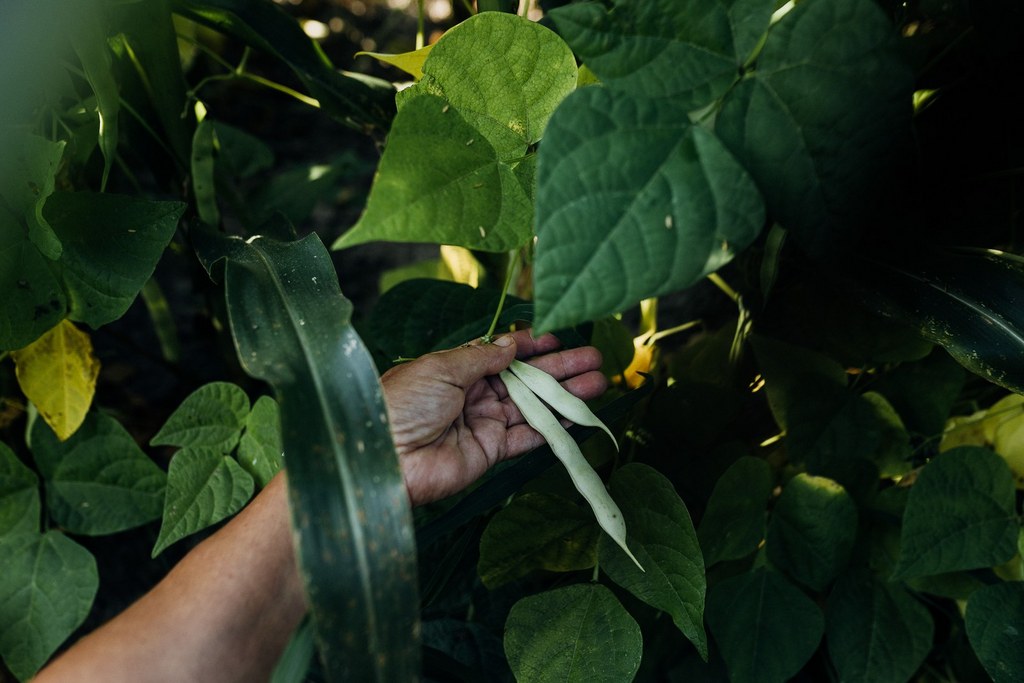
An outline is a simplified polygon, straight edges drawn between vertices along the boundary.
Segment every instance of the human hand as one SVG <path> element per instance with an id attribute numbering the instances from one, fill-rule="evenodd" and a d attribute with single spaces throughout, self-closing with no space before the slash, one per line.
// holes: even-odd
<path id="1" fill-rule="evenodd" d="M 607 386 L 606 378 L 598 371 L 602 355 L 592 346 L 557 352 L 560 343 L 552 334 L 533 339 L 527 329 L 496 338 L 492 344 L 473 343 L 454 349 L 428 354 L 416 360 L 390 369 L 381 377 L 393 436 L 411 503 L 417 505 L 441 499 L 465 488 L 496 463 L 522 454 L 542 444 L 544 438 L 528 425 L 496 375 L 518 357 L 546 371 L 560 381 L 566 389 L 585 400 L 599 396 Z"/>

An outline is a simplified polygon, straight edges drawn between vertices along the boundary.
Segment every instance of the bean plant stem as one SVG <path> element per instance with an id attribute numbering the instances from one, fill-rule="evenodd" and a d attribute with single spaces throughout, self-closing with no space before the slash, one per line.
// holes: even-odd
<path id="1" fill-rule="evenodd" d="M 517 249 L 510 260 L 498 305 L 488 330 L 482 339 L 484 343 L 489 343 L 492 339 L 498 321 L 503 308 L 506 296 L 511 283 L 512 277 L 518 263 L 519 253 Z"/>
<path id="2" fill-rule="evenodd" d="M 418 0 L 417 5 L 418 10 L 417 29 L 415 47 L 418 50 L 424 47 L 425 42 L 424 29 L 424 0 Z"/>

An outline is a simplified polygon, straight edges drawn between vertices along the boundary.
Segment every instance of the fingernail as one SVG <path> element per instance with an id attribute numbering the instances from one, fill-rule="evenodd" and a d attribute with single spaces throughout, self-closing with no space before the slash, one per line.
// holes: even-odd
<path id="1" fill-rule="evenodd" d="M 512 337 L 508 335 L 504 335 L 496 338 L 493 342 L 496 346 L 502 347 L 506 347 L 510 346 L 513 342 Z"/>

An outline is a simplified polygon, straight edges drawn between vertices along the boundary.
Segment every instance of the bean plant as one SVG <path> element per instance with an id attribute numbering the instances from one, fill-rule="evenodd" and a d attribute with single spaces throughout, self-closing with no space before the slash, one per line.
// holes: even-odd
<path id="1" fill-rule="evenodd" d="M 1020 82 L 1024 13 L 1013 0 L 608 0 L 464 3 L 462 20 L 427 45 L 422 25 L 402 49 L 359 57 L 390 65 L 392 80 L 340 71 L 292 15 L 270 0 L 20 0 L 0 7 L 0 579 L 0 680 L 29 680 L 97 611 L 105 538 L 142 528 L 150 543 L 131 568 L 142 574 L 237 512 L 285 466 L 301 571 L 311 609 L 274 673 L 274 680 L 443 681 L 1024 681 L 1024 540 L 1020 519 L 1024 471 L 1024 255 L 1020 203 L 1024 148 L 1015 111 L 1003 102 Z M 396 362 L 524 326 L 602 350 L 609 389 L 566 434 L 541 403 L 526 408 L 552 444 L 492 469 L 478 484 L 448 500 L 411 510 L 402 484 L 378 376 Z M 356 172 L 349 157 L 287 165 L 225 103 L 266 96 L 290 99 L 378 150 L 372 182 L 348 224 L 314 230 L 310 212 Z M 94 339 L 141 324 L 153 333 L 151 354 L 178 373 L 174 404 L 156 416 L 96 394 L 101 372 L 143 366 L 143 352 L 98 360 Z M 370 243 L 434 245 L 433 257 L 384 273 L 373 301 L 360 311 L 342 293 L 347 277 L 333 259 Z M 198 299 L 221 356 L 197 359 L 182 348 L 180 301 Z M 546 397 L 537 377 L 517 366 L 504 375 L 517 402 Z M 170 283 L 157 267 L 174 261 L 188 274 Z"/>

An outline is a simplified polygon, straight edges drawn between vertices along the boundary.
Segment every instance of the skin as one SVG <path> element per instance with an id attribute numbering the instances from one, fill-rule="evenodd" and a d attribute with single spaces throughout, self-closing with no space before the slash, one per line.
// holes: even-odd
<path id="1" fill-rule="evenodd" d="M 37 675 L 38 683 L 73 682 L 247 682 L 267 680 L 290 635 L 307 610 L 292 543 L 285 475 L 282 471 L 234 519 L 188 554 L 155 588 L 121 614 L 81 640 Z M 441 499 L 464 489 L 497 462 L 523 454 L 543 443 L 543 437 L 527 425 L 495 375 L 519 357 L 549 372 L 570 391 L 585 400 L 599 396 L 606 387 L 599 352 L 590 347 L 559 352 L 559 342 L 549 334 L 536 340 L 523 331 L 500 337 L 487 346 L 478 343 L 430 354 L 387 371 L 382 378 L 394 440 L 411 503 L 418 505 Z"/>

